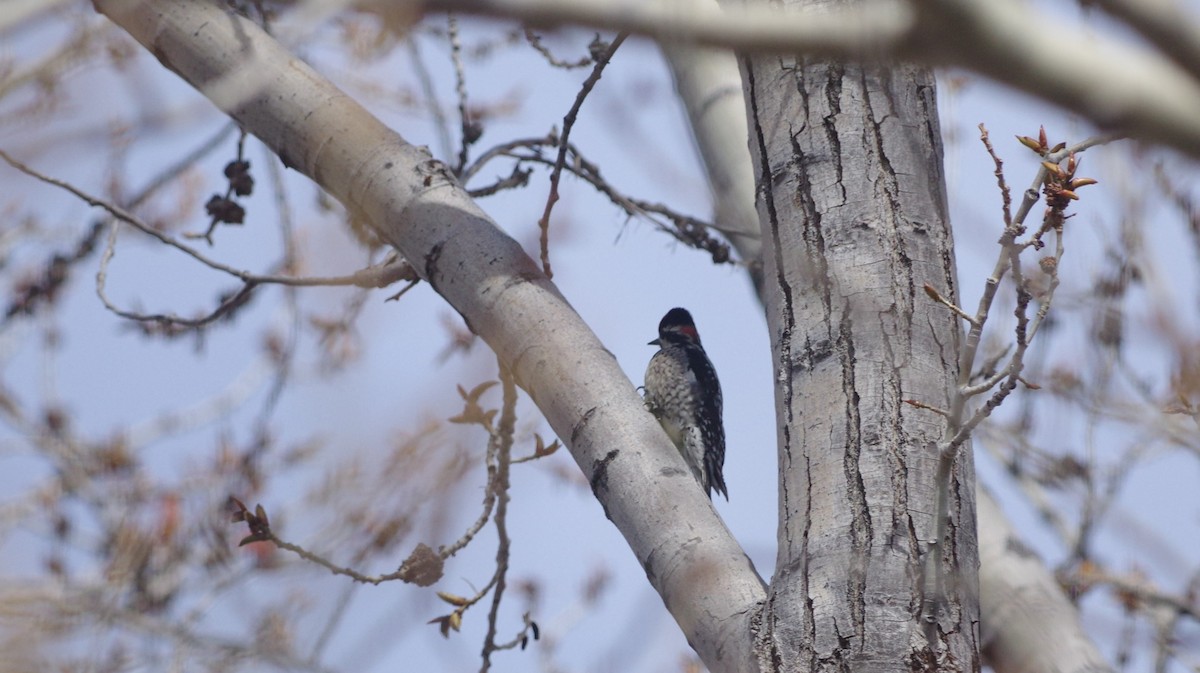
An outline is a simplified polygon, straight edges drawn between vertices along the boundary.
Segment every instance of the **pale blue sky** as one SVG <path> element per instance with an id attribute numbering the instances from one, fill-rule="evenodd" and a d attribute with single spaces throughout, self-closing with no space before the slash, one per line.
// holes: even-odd
<path id="1" fill-rule="evenodd" d="M 565 176 L 551 234 L 555 282 L 638 386 L 660 315 L 674 305 L 690 308 L 720 374 L 726 401 L 728 501 L 716 507 L 766 578 L 773 567 L 776 528 L 774 423 L 768 338 L 761 310 L 743 273 L 675 243 L 645 222 L 629 219 L 586 185 Z M 541 464 L 516 466 L 510 520 L 514 543 L 509 583 L 536 576 L 544 589 L 537 619 L 546 635 L 560 638 L 556 662 L 570 672 L 677 670 L 689 649 L 620 536 L 587 490 L 555 476 L 555 468 L 578 473 L 564 450 Z M 45 393 L 61 398 L 77 426 L 100 435 L 215 395 L 256 365 L 262 331 L 283 319 L 276 288 L 262 293 L 236 327 L 212 329 L 198 353 L 187 339 L 169 344 L 136 336 L 98 303 L 93 290 L 94 257 L 74 280 L 59 320 L 64 350 L 50 361 L 29 335 L 44 324 L 22 325 L 2 335 L 5 379 L 29 402 Z M 315 377 L 311 338 L 305 341 L 294 386 L 285 393 L 273 427 L 287 441 L 320 435 L 337 454 L 384 444 L 398 428 L 456 412 L 455 384 L 471 385 L 494 376 L 494 362 L 481 343 L 468 357 L 433 364 L 447 340 L 441 317 L 456 315 L 425 285 L 395 303 L 383 303 L 387 290 L 373 293 L 358 325 L 366 344 L 362 361 L 328 380 Z M 0 125 L 0 147 L 91 192 L 103 192 L 108 173 L 102 148 L 113 121 L 162 117 L 142 131 L 125 165 L 133 187 L 220 127 L 222 121 L 206 102 L 144 54 L 138 54 L 136 87 L 93 66 L 70 80 L 70 122 L 59 129 L 14 122 Z M 621 50 L 582 110 L 571 139 L 618 189 L 704 218 L 710 213 L 708 192 L 665 68 L 654 46 L 633 38 Z M 942 86 L 939 103 L 948 142 L 946 162 L 963 304 L 974 307 L 1001 228 L 992 165 L 975 139 L 977 123 L 987 123 L 1018 196 L 1032 178 L 1036 159 L 1011 139 L 1045 124 L 1053 139 L 1077 141 L 1091 133 L 1089 127 L 1027 97 L 968 76 L 965 86 Z M 486 605 L 468 613 L 462 632 L 445 641 L 425 621 L 445 611 L 430 590 L 395 585 L 355 589 L 346 621 L 326 651 L 325 661 L 338 671 L 477 670 Z M 1152 527 L 1171 539 L 1182 556 L 1151 567 L 1168 591 L 1196 568 L 1200 521 L 1196 462 L 1165 454 L 1132 478 L 1098 550 L 1119 572 L 1144 555 L 1139 527 Z M 475 152 L 510 138 L 541 135 L 560 123 L 587 71 L 552 71 L 528 48 L 518 47 L 466 67 L 467 84 L 475 103 L 518 102 L 514 115 L 489 122 Z M 110 292 L 119 303 L 190 314 L 232 283 L 126 233 L 112 266 Z M 1120 174 L 1127 151 L 1105 159 L 1101 150 L 1088 153 L 1082 173 L 1102 179 L 1073 221 L 1062 296 L 1081 295 L 1104 262 L 1102 243 L 1113 238 L 1119 215 L 1104 180 Z M 417 88 L 405 49 L 367 67 L 333 65 L 325 45 L 338 39 L 330 26 L 313 35 L 305 54 L 322 58 L 315 65 L 414 143 L 439 148 L 427 119 L 364 95 L 351 81 Z M 249 153 L 259 184 L 247 227 L 220 229 L 213 255 L 229 263 L 262 271 L 279 253 L 261 147 L 251 141 Z M 289 171 L 286 180 L 313 274 L 349 273 L 364 257 L 334 229 L 336 218 L 318 213 L 307 180 Z M 154 446 L 145 459 L 164 475 L 182 476 L 210 452 L 221 432 L 246 442 L 246 422 L 261 404 L 261 387 L 244 412 Z M 71 198 L 2 169 L 0 201 L 44 213 L 70 241 L 95 214 Z M 528 246 L 543 206 L 548 173 L 535 169 L 530 188 L 480 202 L 505 230 Z M 978 472 L 999 494 L 1028 542 L 1047 559 L 1060 559 L 1064 551 L 992 460 L 979 451 Z M 489 531 L 452 562 L 435 588 L 464 595 L 487 580 L 495 550 Z M 1153 238 L 1163 264 L 1184 288 L 1196 286 L 1196 263 L 1177 224 Z M 313 602 L 313 615 L 329 609 L 350 583 L 315 569 L 294 573 Z M 465 483 L 445 539 L 410 539 L 435 545 L 447 542 L 478 514 L 482 466 Z M 15 494 L 46 468 L 18 450 L 5 452 L 0 493 Z M 320 474 L 313 469 L 275 483 L 263 503 L 272 512 L 288 512 Z M 443 106 L 453 112 L 453 84 L 443 43 L 420 39 Z M 303 315 L 334 313 L 348 295 L 342 290 L 302 290 Z M 612 574 L 608 589 L 592 609 L 576 612 L 581 584 L 600 569 Z M 537 671 L 540 643 L 526 651 L 496 654 L 494 671 Z M 1138 358 L 1145 375 L 1159 374 L 1166 363 L 1162 344 L 1145 335 L 1150 344 Z M 1117 623 L 1109 613 L 1088 616 L 1107 654 Z M 518 628 L 521 601 L 514 591 L 501 618 L 502 639 Z M 573 56 L 592 34 L 579 31 L 547 42 Z M 464 20 L 467 46 L 493 34 L 498 24 Z M 214 629 L 232 629 L 239 605 L 214 606 Z M 1050 348 L 1049 361 L 1071 363 L 1078 351 L 1067 337 Z M 210 184 L 232 151 L 232 142 L 203 165 Z M 280 534 L 309 545 L 302 522 L 287 518 Z M 41 538 L 37 530 L 4 544 L 5 558 L 22 558 L 19 541 Z M 39 36 L 16 36 L 10 50 L 35 49 Z M 1081 430 L 1063 423 L 1064 446 L 1077 444 Z M 473 186 L 508 172 L 509 164 L 495 164 Z M 300 638 L 314 638 L 320 620 L 306 618 Z M 1178 299 L 1196 327 L 1195 300 Z M 63 133 L 78 134 L 78 143 L 51 143 Z M 1072 324 L 1076 339 L 1086 337 L 1087 325 Z M 204 226 L 197 209 L 188 230 Z M 522 423 L 535 418 L 526 399 Z M 998 321 L 1011 319 L 1007 309 L 993 312 Z M 20 444 L 6 431 L 5 446 Z"/>

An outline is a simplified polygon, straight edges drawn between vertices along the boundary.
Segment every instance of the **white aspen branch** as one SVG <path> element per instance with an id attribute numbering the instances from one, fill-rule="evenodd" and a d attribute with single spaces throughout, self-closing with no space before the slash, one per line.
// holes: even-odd
<path id="1" fill-rule="evenodd" d="M 1068 600 L 1054 577 L 1031 549 L 1022 544 L 998 505 L 986 489 L 977 488 L 977 499 L 979 516 L 980 594 L 982 649 L 986 660 L 997 672 L 1082 671 L 1104 673 L 1112 670 L 1081 627 L 1076 607 Z"/>
<path id="2" fill-rule="evenodd" d="M 1200 77 L 1200 27 L 1195 16 L 1190 16 L 1174 0 L 1091 0 L 1098 6 L 1135 29 L 1194 77 Z"/>
<path id="3" fill-rule="evenodd" d="M 747 263 L 756 282 L 761 273 L 761 247 L 759 221 L 754 202 L 754 180 L 747 143 L 748 133 L 741 78 L 735 56 L 727 50 L 662 42 L 660 46 L 672 73 L 677 93 L 685 108 L 699 153 L 704 165 L 714 203 L 714 216 L 718 229 L 725 233 L 743 261 Z M 716 0 L 696 0 L 696 6 L 717 7 Z"/>
<path id="4" fill-rule="evenodd" d="M 768 52 L 808 51 L 830 55 L 841 55 L 885 52 L 895 49 L 912 32 L 915 15 L 908 3 L 895 0 L 881 0 L 860 4 L 799 11 L 785 11 L 765 3 L 738 5 L 734 11 L 724 11 L 712 3 L 689 0 L 670 0 L 609 2 L 593 0 L 433 0 L 425 5 L 427 11 L 458 11 L 518 20 L 534 25 L 585 25 L 608 30 L 628 32 L 654 38 L 664 43 L 687 43 L 745 51 Z M 368 7 L 380 4 L 380 0 L 369 0 L 357 4 Z"/>
<path id="5" fill-rule="evenodd" d="M 620 530 L 692 646 L 712 671 L 746 671 L 751 664 L 750 617 L 765 596 L 762 582 L 669 441 L 611 355 L 532 260 L 471 200 L 446 167 L 387 127 L 248 20 L 206 0 L 95 0 L 96 7 L 128 32 L 158 58 L 276 152 L 287 165 L 307 175 L 376 228 L 495 351 L 568 446 L 609 517 Z"/>
<path id="6" fill-rule="evenodd" d="M 1160 53 L 1107 38 L 1060 21 L 1052 21 L 1029 10 L 1026 5 L 1010 0 L 979 2 L 972 0 L 914 0 L 919 13 L 912 53 L 899 56 L 914 57 L 932 64 L 966 67 L 1081 114 L 1105 129 L 1115 130 L 1139 138 L 1167 144 L 1195 157 L 1200 154 L 1200 84 Z"/>
<path id="7" fill-rule="evenodd" d="M 1163 46 L 1166 54 L 1092 33 L 1079 26 L 1040 14 L 1018 0 L 913 0 L 909 2 L 878 1 L 849 7 L 839 6 L 784 12 L 773 7 L 724 2 L 725 12 L 716 12 L 687 0 L 665 0 L 661 2 L 605 2 L 594 0 L 435 0 L 426 5 L 427 10 L 471 12 L 543 25 L 572 24 L 632 32 L 668 43 L 691 43 L 746 52 L 777 52 L 878 62 L 899 59 L 937 66 L 964 67 L 1074 111 L 1104 128 L 1176 148 L 1197 158 L 1200 153 L 1200 84 L 1175 63 L 1183 48 Z M 1146 30 L 1145 23 L 1130 19 L 1135 29 Z"/>
<path id="8" fill-rule="evenodd" d="M 40 13 L 47 14 L 56 10 L 58 5 L 66 4 L 67 0 L 7 0 L 0 10 L 0 31 L 7 31 Z"/>

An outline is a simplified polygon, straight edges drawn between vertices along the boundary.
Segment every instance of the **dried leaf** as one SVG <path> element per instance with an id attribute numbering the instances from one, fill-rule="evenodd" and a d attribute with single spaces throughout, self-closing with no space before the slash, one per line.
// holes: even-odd
<path id="1" fill-rule="evenodd" d="M 478 424 L 490 431 L 497 410 L 484 411 L 478 402 L 483 393 L 499 382 L 493 381 L 487 381 L 480 384 L 468 392 L 461 385 L 457 388 L 465 403 L 464 410 L 459 414 L 448 419 L 449 422 L 459 424 Z"/>
<path id="2" fill-rule="evenodd" d="M 544 445 L 544 440 L 539 434 L 535 433 L 535 450 L 534 455 L 538 457 L 542 457 L 550 455 L 557 451 L 561 447 L 561 443 L 557 438 L 548 446 Z"/>
<path id="3" fill-rule="evenodd" d="M 482 382 L 468 393 L 464 391 L 460 385 L 458 388 L 460 393 L 469 404 L 473 404 L 477 403 L 482 394 L 492 387 L 498 384 L 495 380 Z"/>
<path id="4" fill-rule="evenodd" d="M 449 621 L 449 615 L 439 617 L 429 620 L 428 624 L 438 624 L 439 630 L 441 634 L 444 638 L 448 638 L 450 626 Z"/>
<path id="5" fill-rule="evenodd" d="M 231 520 L 235 523 L 245 521 L 248 510 L 244 503 L 235 497 L 230 496 L 229 500 L 233 510 L 234 510 L 231 515 Z"/>

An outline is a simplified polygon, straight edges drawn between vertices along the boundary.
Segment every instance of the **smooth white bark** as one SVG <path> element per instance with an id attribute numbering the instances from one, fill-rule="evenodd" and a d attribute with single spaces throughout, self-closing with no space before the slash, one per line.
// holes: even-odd
<path id="1" fill-rule="evenodd" d="M 349 209 L 369 221 L 463 317 L 510 368 L 579 463 L 610 519 L 621 531 L 691 644 L 712 671 L 750 671 L 748 621 L 765 594 L 760 578 L 709 502 L 617 363 L 532 260 L 467 195 L 443 164 L 387 127 L 249 21 L 205 0 L 97 0 L 95 5 L 158 58 L 276 152 L 288 166 L 309 176 Z"/>
<path id="2" fill-rule="evenodd" d="M 757 289 L 761 285 L 761 243 L 758 217 L 754 207 L 754 175 L 751 169 L 742 81 L 735 56 L 727 50 L 665 43 L 661 47 L 674 79 L 676 89 L 686 111 L 713 196 L 716 223 L 729 239 L 748 268 Z M 696 6 L 716 6 L 715 1 L 697 0 Z"/>
<path id="3" fill-rule="evenodd" d="M 1112 670 L 1082 628 L 1077 609 L 1067 598 L 1053 575 L 1031 549 L 1021 541 L 990 493 L 981 488 L 978 492 L 980 564 L 987 570 L 980 575 L 980 597 L 983 649 L 987 661 L 999 673 L 1105 673 Z"/>
<path id="4" fill-rule="evenodd" d="M 1019 0 L 913 0 L 909 2 L 878 1 L 846 6 L 819 7 L 786 12 L 758 4 L 729 8 L 723 13 L 695 9 L 688 0 L 631 3 L 590 0 L 438 0 L 429 7 L 508 17 L 539 24 L 577 24 L 631 32 L 678 43 L 686 42 L 756 53 L 796 53 L 877 63 L 911 62 L 969 69 L 1067 108 L 1108 130 L 1170 146 L 1200 158 L 1200 84 L 1173 61 L 1181 55 L 1200 51 L 1200 46 L 1168 47 L 1166 53 L 1090 31 L 1056 17 L 1051 18 Z"/>

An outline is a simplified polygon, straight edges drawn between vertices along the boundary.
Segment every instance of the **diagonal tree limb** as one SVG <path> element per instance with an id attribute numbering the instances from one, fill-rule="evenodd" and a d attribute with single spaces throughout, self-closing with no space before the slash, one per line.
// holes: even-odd
<path id="1" fill-rule="evenodd" d="M 386 126 L 249 21 L 205 0 L 95 0 L 96 8 L 122 27 L 159 59 L 276 152 L 288 166 L 307 175 L 378 230 L 495 351 L 568 446 L 608 516 L 622 533 L 691 644 L 712 671 L 747 670 L 751 645 L 749 619 L 765 596 L 762 581 L 708 501 L 614 359 L 532 260 L 470 198 L 445 166 Z"/>
<path id="2" fill-rule="evenodd" d="M 984 658 L 997 672 L 1020 671 L 1088 671 L 1103 673 L 1113 670 L 1081 627 L 1077 607 L 1068 599 L 1053 574 L 1029 547 L 1022 543 L 1001 509 L 987 489 L 980 487 L 977 491 L 979 519 L 981 635 Z"/>

